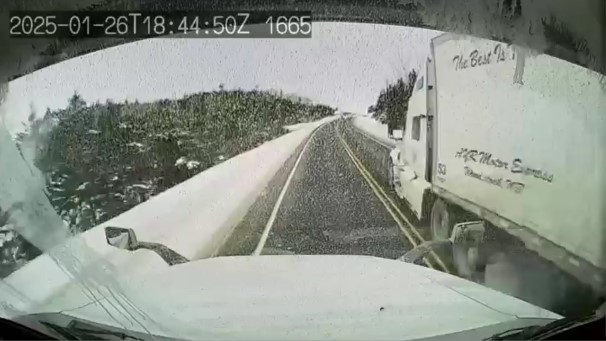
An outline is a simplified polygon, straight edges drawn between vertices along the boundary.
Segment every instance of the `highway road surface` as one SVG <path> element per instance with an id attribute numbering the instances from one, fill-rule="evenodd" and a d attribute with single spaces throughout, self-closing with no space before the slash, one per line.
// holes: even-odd
<path id="1" fill-rule="evenodd" d="M 355 163 L 337 129 L 339 123 L 332 123 L 319 128 L 308 142 L 283 169 L 259 201 L 235 230 L 217 255 L 284 254 L 327 254 L 368 255 L 393 259 L 400 257 L 412 247 L 393 215 L 363 172 Z"/>
<path id="2" fill-rule="evenodd" d="M 313 255 L 318 254 L 364 255 L 394 259 L 398 258 L 417 245 L 429 238 L 426 228 L 413 226 L 409 215 L 391 191 L 381 187 L 366 168 L 343 137 L 341 122 L 333 122 L 318 129 L 282 168 L 215 256 L 285 254 Z M 591 298 L 587 292 L 568 280 L 567 276 L 518 250 L 504 255 L 502 260 L 487 266 L 484 285 L 562 314 L 573 314 L 582 309 Z M 442 271 L 453 273 L 454 269 L 448 257 L 437 257 L 433 255 L 423 260 L 423 264 Z M 557 295 L 550 294 L 547 283 L 557 291 Z"/>

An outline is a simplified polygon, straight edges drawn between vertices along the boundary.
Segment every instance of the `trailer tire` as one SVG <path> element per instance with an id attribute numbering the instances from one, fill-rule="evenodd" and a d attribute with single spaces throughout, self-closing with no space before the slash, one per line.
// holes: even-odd
<path id="1" fill-rule="evenodd" d="M 433 204 L 430 217 L 430 225 L 431 235 L 433 240 L 440 240 L 449 239 L 455 224 L 458 223 L 457 219 L 457 215 L 454 209 L 449 206 L 446 202 L 438 198 Z M 463 244 L 454 244 L 452 247 L 452 262 L 459 276 L 476 281 L 480 279 L 476 269 L 479 258 L 478 248 Z"/>

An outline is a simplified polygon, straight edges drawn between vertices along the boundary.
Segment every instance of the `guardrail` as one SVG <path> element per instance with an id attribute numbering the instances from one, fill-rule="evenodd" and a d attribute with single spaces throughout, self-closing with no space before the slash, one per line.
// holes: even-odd
<path id="1" fill-rule="evenodd" d="M 348 119 L 344 124 L 341 125 L 342 133 L 346 141 L 354 151 L 356 155 L 360 158 L 366 167 L 381 184 L 387 187 L 389 182 L 389 173 L 388 169 L 389 165 L 389 154 L 391 150 L 391 147 L 367 135 L 352 125 Z"/>

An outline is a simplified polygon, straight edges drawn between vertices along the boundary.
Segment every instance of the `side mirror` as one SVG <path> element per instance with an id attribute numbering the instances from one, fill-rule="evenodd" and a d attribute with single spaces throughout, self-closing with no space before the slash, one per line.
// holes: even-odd
<path id="1" fill-rule="evenodd" d="M 477 244 L 481 243 L 484 237 L 484 234 L 486 229 L 484 221 L 470 221 L 456 224 L 453 229 L 450 239 L 451 243 L 462 243 L 469 242 Z"/>
<path id="2" fill-rule="evenodd" d="M 462 243 L 470 243 L 479 244 L 484 237 L 485 229 L 486 229 L 484 221 L 469 221 L 467 222 L 459 223 L 455 225 L 449 239 L 433 240 L 423 242 L 399 258 L 398 260 L 409 263 L 415 263 L 419 261 L 429 253 L 443 246 L 448 245 Z"/>
<path id="3" fill-rule="evenodd" d="M 108 244 L 117 248 L 133 251 L 139 248 L 139 244 L 136 237 L 135 233 L 133 229 L 127 228 L 113 227 L 109 226 L 105 228 L 105 232 L 106 240 Z"/>
<path id="4" fill-rule="evenodd" d="M 418 245 L 414 248 L 407 252 L 402 256 L 396 259 L 403 262 L 416 264 L 423 258 L 433 251 L 434 251 L 442 247 L 447 246 L 451 244 L 451 240 L 447 239 L 437 240 L 426 241 Z"/>
<path id="5" fill-rule="evenodd" d="M 105 227 L 105 232 L 106 240 L 108 244 L 117 248 L 132 251 L 139 249 L 147 249 L 152 251 L 159 255 L 166 263 L 172 266 L 173 265 L 189 262 L 189 260 L 171 249 L 162 244 L 150 242 L 139 242 L 137 239 L 133 229 L 107 226 L 109 227 Z"/>

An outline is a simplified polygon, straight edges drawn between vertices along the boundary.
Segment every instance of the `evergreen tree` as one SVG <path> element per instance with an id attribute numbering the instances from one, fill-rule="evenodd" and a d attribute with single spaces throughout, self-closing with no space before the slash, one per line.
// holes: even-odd
<path id="1" fill-rule="evenodd" d="M 395 83 L 387 85 L 379 94 L 376 104 L 369 107 L 368 112 L 372 114 L 373 117 L 383 123 L 389 123 L 397 128 L 404 128 L 408 106 L 408 101 L 412 94 L 417 77 L 417 72 L 413 70 L 407 74 L 406 79 L 401 78 L 397 79 Z"/>

